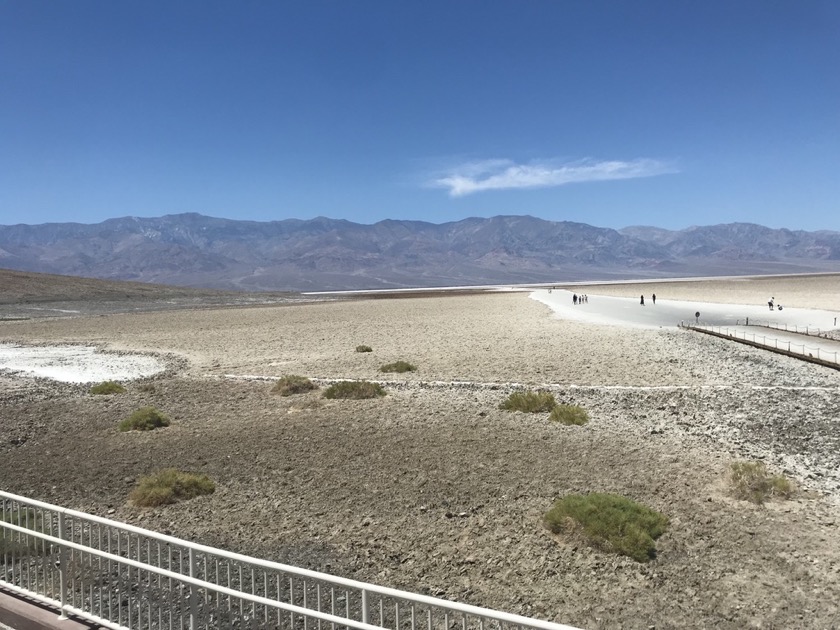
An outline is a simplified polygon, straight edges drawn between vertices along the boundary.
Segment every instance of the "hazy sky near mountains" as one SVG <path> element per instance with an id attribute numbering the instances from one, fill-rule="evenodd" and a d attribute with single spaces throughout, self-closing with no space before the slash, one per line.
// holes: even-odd
<path id="1" fill-rule="evenodd" d="M 673 228 L 739 221 L 796 229 L 840 229 L 840 2 L 830 0 L 484 1 L 148 1 L 87 0 L 83 2 L 0 0 L 0 223 L 91 222 L 122 216 L 155 216 L 185 212 L 259 221 L 325 216 L 369 223 L 388 218 L 447 222 L 473 216 L 520 214 L 617 228 L 638 224 Z"/>

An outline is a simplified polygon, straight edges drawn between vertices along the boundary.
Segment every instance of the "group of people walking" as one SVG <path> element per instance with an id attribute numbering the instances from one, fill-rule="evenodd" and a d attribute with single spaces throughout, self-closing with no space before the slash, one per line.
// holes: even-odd
<path id="1" fill-rule="evenodd" d="M 576 305 L 581 304 L 588 303 L 588 295 L 584 294 L 583 294 L 579 296 L 577 294 L 573 294 L 573 304 Z"/>
<path id="2" fill-rule="evenodd" d="M 640 305 L 644 306 L 645 304 L 645 296 L 642 294 L 640 298 Z M 654 306 L 656 303 L 656 293 L 652 294 L 651 299 Z"/>

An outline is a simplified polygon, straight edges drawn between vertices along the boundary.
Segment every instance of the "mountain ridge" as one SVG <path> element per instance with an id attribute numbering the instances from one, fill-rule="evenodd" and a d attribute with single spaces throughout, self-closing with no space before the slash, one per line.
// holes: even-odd
<path id="1" fill-rule="evenodd" d="M 550 221 L 527 215 L 500 215 L 488 218 L 474 217 L 438 224 L 423 221 L 387 219 L 370 225 L 323 217 L 262 222 L 209 217 L 196 212 L 147 218 L 118 216 L 95 224 L 63 223 L 0 225 L 0 266 L 17 270 L 217 289 L 261 291 L 368 289 L 549 282 L 619 278 L 660 278 L 681 276 L 840 271 L 840 232 L 775 229 L 751 223 L 731 223 L 671 230 L 650 226 L 631 226 L 617 230 L 568 221 Z"/>

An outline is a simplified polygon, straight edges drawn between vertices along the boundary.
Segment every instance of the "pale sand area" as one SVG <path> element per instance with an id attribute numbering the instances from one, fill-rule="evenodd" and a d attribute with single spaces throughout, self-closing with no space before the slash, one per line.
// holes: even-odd
<path id="1" fill-rule="evenodd" d="M 83 342 L 118 350 L 171 353 L 188 359 L 190 375 L 242 375 L 279 376 L 290 373 L 323 378 L 381 378 L 380 365 L 401 359 L 417 364 L 418 371 L 398 378 L 412 380 L 511 382 L 648 382 L 621 369 L 614 360 L 617 354 L 630 357 L 637 353 L 638 334 L 556 320 L 549 308 L 530 299 L 527 293 L 485 293 L 465 296 L 345 301 L 294 306 L 113 315 L 102 317 L 3 323 L 0 335 L 6 341 L 43 343 L 59 341 Z M 371 354 L 354 352 L 360 343 L 373 347 Z M 650 341 L 667 353 L 667 341 Z"/>
<path id="2" fill-rule="evenodd" d="M 417 364 L 417 372 L 396 377 L 406 381 L 470 381 L 533 384 L 596 385 L 690 385 L 749 382 L 749 376 L 738 366 L 742 356 L 756 351 L 668 327 L 645 329 L 600 325 L 557 318 L 550 308 L 522 292 L 397 299 L 357 300 L 287 306 L 198 310 L 3 322 L 0 328 L 0 341 L 49 343 L 62 341 L 83 342 L 114 350 L 168 353 L 187 359 L 190 376 L 248 375 L 273 377 L 294 373 L 316 378 L 383 378 L 380 365 L 401 359 Z M 826 308 L 839 303 L 837 292 L 838 276 L 798 277 L 590 287 L 589 292 L 635 293 L 655 289 L 661 300 L 676 297 L 718 302 L 737 299 L 742 303 L 759 302 L 771 287 L 776 295 L 802 295 L 801 300 Z M 822 371 L 793 364 L 767 382 L 782 384 L 791 379 L 810 383 L 827 378 Z M 358 344 L 372 345 L 373 353 L 355 353 Z M 805 287 L 814 293 L 812 298 L 804 298 Z"/>

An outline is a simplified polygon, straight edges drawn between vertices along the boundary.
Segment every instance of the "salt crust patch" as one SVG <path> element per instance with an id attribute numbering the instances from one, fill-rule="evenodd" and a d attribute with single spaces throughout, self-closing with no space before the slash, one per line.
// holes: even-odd
<path id="1" fill-rule="evenodd" d="M 99 352 L 92 346 L 22 346 L 11 344 L 0 344 L 0 370 L 7 370 L 21 375 L 46 378 L 67 383 L 94 383 L 108 380 L 123 381 L 147 377 L 162 372 L 165 368 L 162 362 L 153 357 L 137 355 L 121 355 Z"/>

